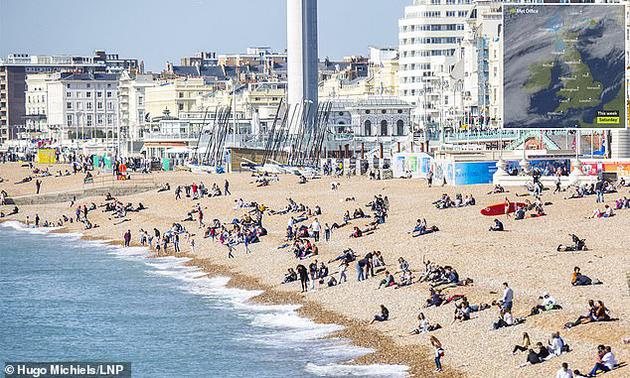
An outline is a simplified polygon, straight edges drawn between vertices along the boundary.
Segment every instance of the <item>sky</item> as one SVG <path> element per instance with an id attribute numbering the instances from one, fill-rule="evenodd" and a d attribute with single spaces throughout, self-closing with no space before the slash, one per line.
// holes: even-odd
<path id="1" fill-rule="evenodd" d="M 168 61 L 178 64 L 180 57 L 191 56 L 200 51 L 214 51 L 218 53 L 231 53 L 244 52 L 248 46 L 269 46 L 282 52 L 286 47 L 286 0 L 0 0 L 0 56 L 5 57 L 10 53 L 91 55 L 94 50 L 104 50 L 126 57 L 144 60 L 146 70 L 161 71 Z M 319 58 L 338 59 L 348 55 L 367 54 L 368 46 L 398 46 L 398 20 L 403 14 L 405 5 L 411 4 L 413 0 L 318 0 L 319 32 Z"/>

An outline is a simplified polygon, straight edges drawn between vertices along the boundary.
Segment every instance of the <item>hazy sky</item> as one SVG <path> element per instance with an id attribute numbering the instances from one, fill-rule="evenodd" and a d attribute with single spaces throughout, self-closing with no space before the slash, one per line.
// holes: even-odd
<path id="1" fill-rule="evenodd" d="M 147 70 L 161 71 L 167 60 L 178 63 L 180 57 L 192 55 L 197 51 L 242 52 L 249 46 L 268 45 L 279 51 L 286 49 L 286 0 L 0 0 L 0 57 L 15 52 L 34 54 L 71 54 L 88 55 L 98 48 L 118 53 L 122 56 L 143 59 Z M 320 57 L 340 58 L 345 55 L 366 54 L 368 46 L 397 46 L 397 21 L 403 14 L 405 4 L 411 4 L 413 0 L 319 0 L 319 41 Z"/>

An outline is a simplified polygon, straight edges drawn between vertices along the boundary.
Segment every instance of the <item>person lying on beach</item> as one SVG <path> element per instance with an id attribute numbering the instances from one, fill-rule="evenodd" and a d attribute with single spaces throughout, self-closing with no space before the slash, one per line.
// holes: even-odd
<path id="1" fill-rule="evenodd" d="M 423 312 L 420 312 L 417 318 L 418 320 L 418 327 L 412 330 L 409 334 L 410 335 L 416 335 L 431 332 L 442 328 L 442 326 L 438 323 L 432 325 L 429 322 L 426 318 Z"/>
<path id="2" fill-rule="evenodd" d="M 427 224 L 426 219 L 422 218 L 424 219 L 418 219 L 416 220 L 416 224 L 413 229 L 411 233 L 420 232 L 427 229 Z"/>
<path id="3" fill-rule="evenodd" d="M 571 279 L 571 284 L 574 286 L 585 286 L 602 284 L 603 283 L 599 280 L 595 279 L 596 280 L 593 280 L 589 277 L 585 275 L 581 274 L 580 268 L 576 266 L 574 269 Z"/>
<path id="4" fill-rule="evenodd" d="M 350 238 L 360 238 L 367 235 L 373 234 L 374 232 L 377 228 L 377 226 L 375 225 L 366 224 L 363 229 L 360 229 L 360 228 L 356 226 L 353 228 L 353 232 L 351 233 Z"/>
<path id="5" fill-rule="evenodd" d="M 569 236 L 571 236 L 573 243 L 572 245 L 566 245 L 562 244 L 558 245 L 557 250 L 559 252 L 567 252 L 582 251 L 587 250 L 586 244 L 585 243 L 585 239 L 580 239 L 577 235 L 573 234 L 569 234 Z"/>
<path id="6" fill-rule="evenodd" d="M 505 231 L 503 223 L 498 219 L 495 218 L 494 221 L 494 225 L 489 228 L 489 232 L 490 231 L 500 232 Z"/>
<path id="7" fill-rule="evenodd" d="M 346 249 L 339 255 L 333 259 L 328 261 L 329 264 L 338 261 L 340 261 L 348 263 L 353 261 L 356 260 L 357 256 L 352 249 Z"/>
<path id="8" fill-rule="evenodd" d="M 14 215 L 19 213 L 19 208 L 16 206 L 14 206 L 10 213 L 7 214 L 7 216 L 9 216 Z"/>
<path id="9" fill-rule="evenodd" d="M 168 182 L 164 184 L 158 189 L 158 193 L 163 192 L 170 191 L 171 189 L 169 184 Z"/>
<path id="10" fill-rule="evenodd" d="M 503 186 L 499 184 L 496 184 L 491 191 L 487 193 L 488 195 L 495 194 L 505 193 L 507 192 Z"/>
<path id="11" fill-rule="evenodd" d="M 530 312 L 529 316 L 533 316 L 541 313 L 554 310 L 559 310 L 563 307 L 559 305 L 554 297 L 553 297 L 546 291 L 539 299 L 541 303 L 533 307 Z"/>
<path id="12" fill-rule="evenodd" d="M 372 324 L 377 321 L 379 322 L 383 322 L 388 320 L 389 318 L 389 311 L 385 306 L 381 304 L 380 306 L 381 312 L 380 314 L 375 315 L 370 324 Z"/>
<path id="13" fill-rule="evenodd" d="M 16 185 L 19 184 L 27 183 L 32 181 L 33 178 L 30 176 L 28 176 L 24 178 L 17 182 L 15 182 Z"/>
<path id="14" fill-rule="evenodd" d="M 418 237 L 429 234 L 434 233 L 440 231 L 438 227 L 434 225 L 433 226 L 415 231 L 412 233 L 412 237 Z"/>

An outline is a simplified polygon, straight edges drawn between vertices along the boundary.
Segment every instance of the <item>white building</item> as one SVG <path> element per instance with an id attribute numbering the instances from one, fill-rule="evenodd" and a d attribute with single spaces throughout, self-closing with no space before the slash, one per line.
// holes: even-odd
<path id="1" fill-rule="evenodd" d="M 458 59 L 458 50 L 463 39 L 466 20 L 472 8 L 471 0 L 413 0 L 413 4 L 405 8 L 404 17 L 399 20 L 399 94 L 403 100 L 418 107 L 415 115 L 424 127 L 438 123 L 444 123 L 447 110 L 454 106 L 454 98 L 448 94 L 458 89 L 450 83 L 449 77 Z"/>
<path id="2" fill-rule="evenodd" d="M 119 125 L 118 118 L 118 101 L 117 94 L 118 74 L 92 73 L 59 73 L 54 75 L 47 85 L 48 113 L 48 125 L 60 125 L 63 130 L 64 137 L 72 140 L 77 139 L 103 139 L 108 138 L 112 139 L 117 137 Z"/>
<path id="3" fill-rule="evenodd" d="M 47 117 L 47 85 L 52 76 L 51 74 L 44 73 L 28 74 L 26 80 L 25 108 L 26 114 L 26 118 L 25 123 L 26 127 L 24 131 L 31 136 L 43 136 L 52 137 L 49 132 Z"/>
<path id="4" fill-rule="evenodd" d="M 139 140 L 141 136 L 141 132 L 146 122 L 145 95 L 146 88 L 153 87 L 157 85 L 153 79 L 152 75 L 130 75 L 128 71 L 124 71 L 121 76 L 118 85 L 118 104 L 121 133 L 128 140 L 134 142 Z"/>

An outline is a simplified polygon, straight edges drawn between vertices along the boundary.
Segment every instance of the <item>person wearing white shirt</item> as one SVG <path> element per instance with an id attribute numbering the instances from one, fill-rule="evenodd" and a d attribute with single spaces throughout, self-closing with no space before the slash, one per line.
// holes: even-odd
<path id="1" fill-rule="evenodd" d="M 562 353 L 565 346 L 565 342 L 564 341 L 560 336 L 559 332 L 556 332 L 552 334 L 552 339 L 550 343 L 550 347 L 548 349 L 551 355 L 560 356 Z"/>
<path id="2" fill-rule="evenodd" d="M 574 376 L 572 371 L 568 368 L 568 364 L 565 362 L 564 364 L 563 362 L 561 368 L 557 371 L 556 376 L 556 378 L 573 378 Z"/>
<path id="3" fill-rule="evenodd" d="M 321 230 L 321 226 L 317 218 L 312 222 L 311 227 L 311 228 L 315 242 L 318 242 Z"/>
<path id="4" fill-rule="evenodd" d="M 615 357 L 612 351 L 611 350 L 610 346 L 606 346 L 606 352 L 602 358 L 602 362 L 607 368 L 611 370 L 615 368 L 618 364 L 618 362 Z"/>

